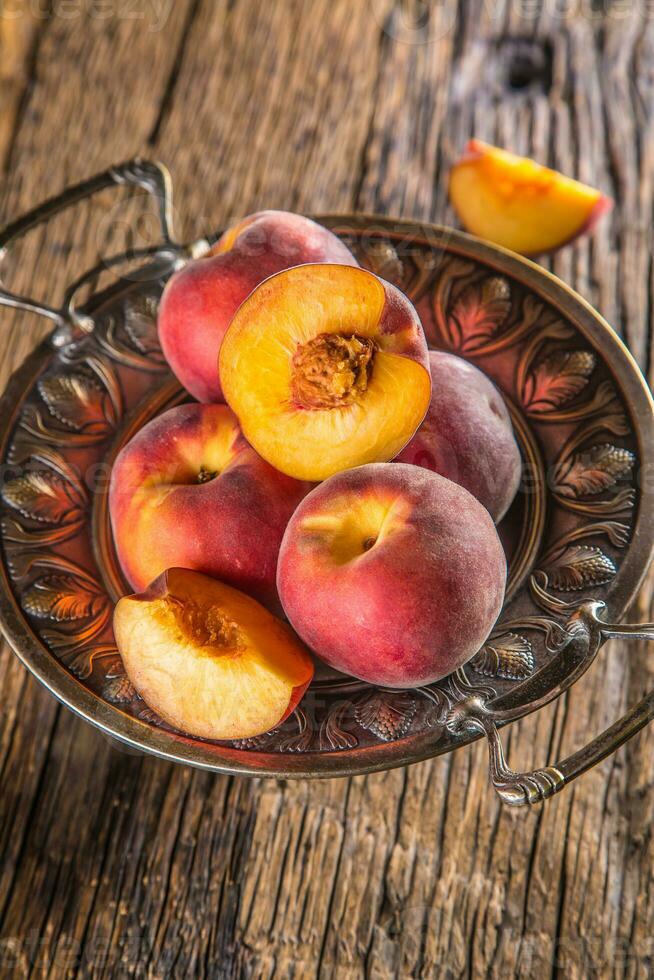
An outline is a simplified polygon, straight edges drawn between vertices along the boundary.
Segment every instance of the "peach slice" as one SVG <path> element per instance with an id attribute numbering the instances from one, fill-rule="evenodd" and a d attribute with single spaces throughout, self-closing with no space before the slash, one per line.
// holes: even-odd
<path id="1" fill-rule="evenodd" d="M 555 250 L 584 233 L 590 232 L 601 217 L 611 209 L 614 201 L 598 190 L 525 158 L 474 139 L 469 141 L 463 158 L 451 169 L 449 184 L 450 200 L 461 222 L 467 231 L 512 250 L 529 256 Z"/>
<path id="2" fill-rule="evenodd" d="M 339 471 L 362 463 L 391 460 L 411 438 L 428 410 L 431 388 L 426 343 L 419 317 L 409 300 L 395 287 L 363 269 L 339 265 L 309 264 L 282 272 L 262 283 L 239 308 L 223 341 L 219 361 L 221 382 L 226 399 L 238 417 L 246 437 L 265 460 L 286 474 L 305 480 L 321 480 Z"/>
<path id="3" fill-rule="evenodd" d="M 124 597 L 118 602 L 114 615 L 114 634 L 128 676 L 145 703 L 173 727 L 189 735 L 209 739 L 231 739 L 252 737 L 268 731 L 283 721 L 296 707 L 313 677 L 312 657 L 290 628 L 248 596 L 212 578 L 193 571 L 175 568 L 165 571 L 143 594 Z"/>
<path id="4" fill-rule="evenodd" d="M 300 263 L 324 261 L 358 265 L 345 244 L 329 230 L 304 216 L 288 212 L 268 210 L 250 215 L 228 229 L 206 255 L 189 263 L 171 277 L 164 290 L 160 305 L 158 327 L 161 344 L 169 365 L 181 383 L 199 401 L 223 401 L 216 368 L 216 363 L 221 343 L 233 314 L 252 289 L 270 275 Z"/>

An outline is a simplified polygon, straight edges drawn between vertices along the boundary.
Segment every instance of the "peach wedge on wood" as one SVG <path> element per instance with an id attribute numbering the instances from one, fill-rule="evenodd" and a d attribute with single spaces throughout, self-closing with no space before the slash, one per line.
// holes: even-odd
<path id="1" fill-rule="evenodd" d="M 222 344 L 219 361 L 222 387 L 227 401 L 237 415 L 247 439 L 267 461 L 286 474 L 304 480 L 320 481 L 342 470 L 363 463 L 391 460 L 411 438 L 428 410 L 431 388 L 426 343 L 420 320 L 410 301 L 395 287 L 363 269 L 334 264 L 308 264 L 279 273 L 258 286 L 237 311 Z"/>
<path id="2" fill-rule="evenodd" d="M 199 402 L 223 401 L 216 365 L 220 345 L 234 312 L 255 286 L 274 273 L 300 263 L 328 261 L 356 265 L 356 261 L 346 246 L 326 228 L 303 216 L 283 211 L 263 211 L 249 216 L 226 231 L 213 248 L 203 257 L 191 262 L 171 277 L 164 290 L 160 305 L 158 325 L 160 341 L 168 363 L 180 382 Z"/>
<path id="3" fill-rule="evenodd" d="M 278 587 L 284 610 L 296 631 L 315 653 L 334 668 L 374 684 L 403 688 L 423 685 L 441 678 L 466 662 L 483 645 L 501 609 L 505 590 L 506 560 L 493 521 L 484 507 L 462 487 L 428 470 L 402 462 L 362 466 L 343 472 L 320 484 L 301 502 L 286 530 L 279 556 Z"/>
<path id="4" fill-rule="evenodd" d="M 190 404 L 171 409 L 147 424 L 121 451 L 112 469 L 109 498 L 110 512 L 117 553 L 124 572 L 133 589 L 141 590 L 169 567 L 182 566 L 216 576 L 256 597 L 274 610 L 279 609 L 275 586 L 276 564 L 283 533 L 293 511 L 310 487 L 275 470 L 250 447 L 242 435 L 237 419 L 227 406 Z"/>
<path id="5" fill-rule="evenodd" d="M 463 156 L 450 172 L 449 187 L 450 200 L 464 228 L 471 233 L 517 252 L 532 255 L 553 251 L 594 228 L 600 218 L 612 208 L 612 200 L 600 191 L 528 159 L 473 139 L 468 144 Z"/>
<path id="6" fill-rule="evenodd" d="M 166 571 L 144 593 L 121 598 L 114 612 L 114 634 L 128 676 L 144 702 L 174 728 L 193 736 L 210 739 L 230 739 L 252 737 L 273 729 L 294 710 L 312 679 L 314 668 L 309 653 L 290 628 L 249 597 L 219 581 L 193 571 L 175 568 Z"/>

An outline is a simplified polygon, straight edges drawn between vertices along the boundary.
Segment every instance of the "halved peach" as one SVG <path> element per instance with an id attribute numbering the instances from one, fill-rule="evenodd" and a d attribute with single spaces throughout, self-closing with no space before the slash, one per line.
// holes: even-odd
<path id="1" fill-rule="evenodd" d="M 258 286 L 238 309 L 224 338 L 219 357 L 220 380 L 226 400 L 237 415 L 246 438 L 264 459 L 286 474 L 306 480 L 322 480 L 339 471 L 367 462 L 391 460 L 407 443 L 425 416 L 430 400 L 431 387 L 426 342 L 420 321 L 410 301 L 395 287 L 363 269 L 341 265 L 307 264 L 279 273 Z"/>
<path id="2" fill-rule="evenodd" d="M 294 710 L 312 679 L 314 668 L 310 654 L 290 628 L 246 595 L 210 577 L 189 570 L 174 568 L 164 573 L 142 594 L 121 598 L 114 612 L 114 634 L 129 678 L 144 702 L 173 727 L 192 736 L 210 739 L 230 739 L 252 737 L 273 729 Z"/>
<path id="3" fill-rule="evenodd" d="M 216 368 L 218 353 L 224 334 L 235 311 L 252 289 L 270 275 L 300 263 L 329 261 L 357 265 L 356 260 L 344 243 L 326 228 L 301 215 L 271 210 L 251 214 L 227 230 L 216 244 L 203 257 L 190 262 L 172 276 L 166 285 L 160 302 L 158 324 L 160 341 L 170 367 L 184 387 L 200 402 L 223 400 Z"/>
<path id="4" fill-rule="evenodd" d="M 467 231 L 517 252 L 530 255 L 551 251 L 592 230 L 601 216 L 611 209 L 614 202 L 600 191 L 525 158 L 474 139 L 469 141 L 462 159 L 451 170 L 449 184 L 450 200 L 461 222 Z"/>

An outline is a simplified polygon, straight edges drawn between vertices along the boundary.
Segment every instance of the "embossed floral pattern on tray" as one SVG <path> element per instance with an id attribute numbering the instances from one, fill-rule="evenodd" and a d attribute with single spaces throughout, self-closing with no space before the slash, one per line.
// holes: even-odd
<path id="1" fill-rule="evenodd" d="M 342 230 L 362 264 L 402 287 L 418 306 L 430 345 L 465 356 L 486 371 L 508 398 L 525 455 L 525 476 L 519 499 L 503 529 L 512 567 L 527 563 L 490 639 L 464 669 L 438 683 L 417 690 L 391 691 L 331 678 L 316 681 L 295 713 L 275 731 L 230 745 L 238 751 L 274 754 L 335 753 L 387 744 L 425 731 L 453 747 L 458 737 L 446 722 L 454 705 L 474 693 L 492 701 L 532 676 L 546 661 L 561 638 L 564 605 L 554 597 L 600 598 L 616 576 L 631 534 L 637 497 L 637 450 L 627 410 L 606 365 L 575 326 L 523 284 L 449 248 L 388 231 L 366 236 Z M 124 673 L 111 633 L 112 597 L 122 590 L 106 517 L 106 489 L 112 452 L 149 417 L 184 398 L 169 376 L 157 341 L 156 314 L 162 281 L 131 284 L 93 308 L 96 331 L 74 346 L 51 354 L 20 408 L 7 457 L 12 471 L 2 485 L 2 545 L 21 609 L 47 649 L 101 699 L 149 725 L 162 724 L 139 699 Z"/>

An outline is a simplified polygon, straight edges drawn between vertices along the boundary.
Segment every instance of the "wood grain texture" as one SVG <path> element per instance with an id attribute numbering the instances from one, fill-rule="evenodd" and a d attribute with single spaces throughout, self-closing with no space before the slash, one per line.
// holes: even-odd
<path id="1" fill-rule="evenodd" d="M 0 975 L 26 977 L 433 977 L 650 976 L 653 968 L 654 730 L 644 733 L 539 811 L 502 809 L 488 788 L 484 745 L 399 771 L 321 783 L 231 779 L 187 771 L 119 749 L 52 702 L 3 646 L 0 662 Z M 616 198 L 616 209 L 594 236 L 556 254 L 549 265 L 597 306 L 629 344 L 650 380 L 654 179 L 654 19 L 647 3 L 427 2 L 420 0 L 182 0 L 158 4 L 111 1 L 101 17 L 93 4 L 53 4 L 48 16 L 0 26 L 0 46 L 10 46 L 0 77 L 0 152 L 8 165 L 0 199 L 0 215 L 6 220 L 63 186 L 138 152 L 164 159 L 174 172 L 178 223 L 187 236 L 199 234 L 260 206 L 310 211 L 369 210 L 452 223 L 443 177 L 469 135 L 497 141 L 601 186 Z M 566 698 L 512 727 L 506 739 L 510 763 L 527 769 L 568 753 L 612 721 L 653 683 L 654 669 L 646 649 L 614 644 Z M 61 225 L 76 249 L 55 248 L 41 232 L 9 268 L 17 283 L 48 292 L 105 246 L 107 205 L 80 208 Z M 31 348 L 43 327 L 3 314 L 2 382 Z M 653 619 L 651 584 L 644 589 L 632 618 Z"/>

